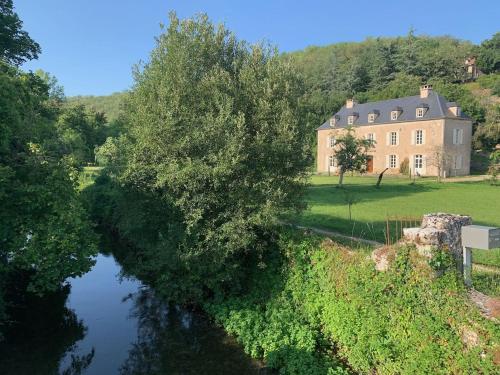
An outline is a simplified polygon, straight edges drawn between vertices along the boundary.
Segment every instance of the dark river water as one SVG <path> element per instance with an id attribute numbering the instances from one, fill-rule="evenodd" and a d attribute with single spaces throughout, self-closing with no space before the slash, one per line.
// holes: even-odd
<path id="1" fill-rule="evenodd" d="M 219 328 L 213 325 L 204 315 L 166 303 L 157 297 L 153 291 L 134 278 L 120 278 L 120 266 L 111 255 L 100 254 L 92 270 L 81 278 L 68 280 L 68 285 L 52 295 L 43 298 L 31 297 L 23 299 L 13 311 L 15 322 L 7 332 L 5 339 L 0 345 L 0 375 L 51 375 L 60 374 L 64 375 L 87 374 L 91 375 L 182 374 L 259 374 L 259 365 L 244 354 L 241 348 Z"/>

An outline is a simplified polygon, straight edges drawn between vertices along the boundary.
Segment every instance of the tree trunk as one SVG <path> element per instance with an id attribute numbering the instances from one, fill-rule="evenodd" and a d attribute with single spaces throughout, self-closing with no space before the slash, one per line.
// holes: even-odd
<path id="1" fill-rule="evenodd" d="M 376 188 L 379 188 L 384 174 L 389 168 L 387 168 L 383 170 L 379 175 L 378 180 L 376 184 Z"/>
<path id="2" fill-rule="evenodd" d="M 343 182 L 344 172 L 341 168 L 339 176 L 339 180 L 338 187 L 342 187 L 343 186 Z"/>

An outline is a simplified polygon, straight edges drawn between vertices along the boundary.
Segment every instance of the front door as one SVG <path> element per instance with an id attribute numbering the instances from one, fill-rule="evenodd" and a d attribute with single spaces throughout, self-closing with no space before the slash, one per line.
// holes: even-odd
<path id="1" fill-rule="evenodd" d="M 368 156 L 367 163 L 367 172 L 369 173 L 373 173 L 373 156 Z"/>

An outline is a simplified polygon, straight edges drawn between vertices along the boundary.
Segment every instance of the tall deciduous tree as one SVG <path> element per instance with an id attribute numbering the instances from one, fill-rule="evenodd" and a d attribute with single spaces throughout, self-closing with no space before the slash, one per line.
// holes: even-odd
<path id="1" fill-rule="evenodd" d="M 240 41 L 222 25 L 214 26 L 205 15 L 181 21 L 172 13 L 165 33 L 159 36 L 149 62 L 135 74 L 135 86 L 130 95 L 131 144 L 127 168 L 122 178 L 130 185 L 157 197 L 158 202 L 170 202 L 180 214 L 186 233 L 186 241 L 177 248 L 177 257 L 192 274 L 209 274 L 206 280 L 229 280 L 247 251 L 257 249 L 256 238 L 282 211 L 303 208 L 302 199 L 308 168 L 311 164 L 305 130 L 301 123 L 298 101 L 302 93 L 301 83 L 291 66 L 280 58 L 274 49 L 261 45 L 250 46 Z"/>

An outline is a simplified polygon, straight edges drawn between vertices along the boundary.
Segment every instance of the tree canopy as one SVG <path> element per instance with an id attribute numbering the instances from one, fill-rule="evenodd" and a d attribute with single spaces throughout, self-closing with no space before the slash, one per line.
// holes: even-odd
<path id="1" fill-rule="evenodd" d="M 39 44 L 32 39 L 26 31 L 22 30 L 22 22 L 17 14 L 13 10 L 13 0 L 0 0 L 0 58 L 5 62 L 16 65 L 19 65 L 26 61 L 38 58 L 38 55 L 41 51 Z"/>
<path id="2" fill-rule="evenodd" d="M 171 277 L 188 272 L 198 278 L 184 284 L 185 289 L 200 288 L 208 280 L 215 284 L 233 279 L 247 252 L 262 250 L 260 242 L 256 240 L 282 211 L 301 208 L 306 176 L 312 160 L 306 139 L 305 127 L 300 123 L 299 100 L 303 92 L 303 87 L 291 65 L 281 59 L 274 49 L 264 45 L 249 45 L 239 40 L 223 26 L 214 26 L 205 15 L 181 21 L 172 13 L 168 28 L 160 36 L 148 62 L 136 72 L 134 85 L 127 108 L 130 127 L 126 161 L 120 180 L 129 189 L 148 197 L 147 202 L 155 201 L 178 220 L 182 233 L 176 248 L 167 250 L 160 238 L 176 238 L 171 233 L 173 226 L 160 226 L 153 252 L 156 265 L 162 265 L 168 269 L 160 273 Z M 114 147 L 106 147 L 106 153 Z M 178 285 L 180 280 L 171 279 Z"/>

